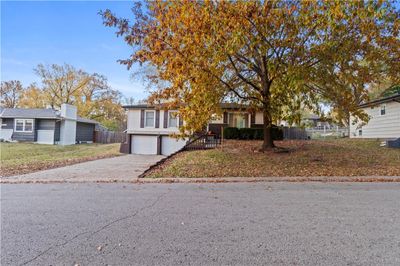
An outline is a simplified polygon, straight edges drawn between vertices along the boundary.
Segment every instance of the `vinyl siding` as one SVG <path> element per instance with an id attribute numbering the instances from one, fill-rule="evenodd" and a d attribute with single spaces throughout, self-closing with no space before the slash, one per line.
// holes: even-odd
<path id="1" fill-rule="evenodd" d="M 400 137 L 400 103 L 394 102 L 387 102 L 389 103 L 380 104 L 373 107 L 366 107 L 362 109 L 371 117 L 369 121 L 365 126 L 360 123 L 353 125 L 354 117 L 350 125 L 350 138 L 380 138 L 385 139 L 396 138 Z M 380 114 L 382 105 L 386 105 L 386 114 L 382 115 Z M 359 136 L 359 132 L 360 128 L 362 131 L 362 136 Z"/>
<path id="2" fill-rule="evenodd" d="M 12 136 L 12 140 L 21 141 L 34 142 L 35 140 L 35 131 L 31 132 L 15 132 L 15 130 Z"/>
<path id="3" fill-rule="evenodd" d="M 2 129 L 14 129 L 14 119 L 12 118 L 2 118 L 2 126 L 1 124 Z"/>
<path id="4" fill-rule="evenodd" d="M 76 133 L 76 141 L 93 141 L 95 126 L 95 124 L 82 123 L 78 122 L 77 124 Z"/>
<path id="5" fill-rule="evenodd" d="M 55 128 L 55 126 L 56 120 L 50 119 L 36 119 L 37 123 L 36 129 L 39 130 L 54 130 Z"/>
<path id="6" fill-rule="evenodd" d="M 164 110 L 160 110 L 159 115 L 159 121 L 160 125 L 159 128 L 153 127 L 145 127 L 141 128 L 141 110 L 139 109 L 129 109 L 127 115 L 127 132 L 130 134 L 142 134 L 167 135 L 175 133 L 179 133 L 179 129 L 174 127 L 170 127 L 164 128 L 164 127 L 163 123 L 165 114 Z M 156 115 L 155 118 L 153 119 L 156 119 Z"/>

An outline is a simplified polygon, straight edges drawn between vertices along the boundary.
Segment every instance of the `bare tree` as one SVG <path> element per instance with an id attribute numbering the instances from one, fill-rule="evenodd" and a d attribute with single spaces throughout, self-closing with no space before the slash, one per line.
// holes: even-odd
<path id="1" fill-rule="evenodd" d="M 1 97 L 0 103 L 2 107 L 9 108 L 14 108 L 18 107 L 18 105 L 19 99 L 23 91 L 23 88 L 21 82 L 17 80 L 13 80 L 9 81 L 1 82 L 1 87 L 0 91 Z"/>

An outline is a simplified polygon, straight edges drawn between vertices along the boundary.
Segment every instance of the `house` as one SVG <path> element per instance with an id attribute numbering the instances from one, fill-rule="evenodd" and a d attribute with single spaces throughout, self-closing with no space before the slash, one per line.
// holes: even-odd
<path id="1" fill-rule="evenodd" d="M 354 118 L 351 119 L 350 126 L 350 138 L 370 138 L 391 139 L 400 138 L 400 93 L 396 93 L 396 94 L 365 103 L 361 104 L 360 107 L 366 113 L 369 115 L 370 119 L 367 124 L 360 122 L 356 122 Z"/>
<path id="2" fill-rule="evenodd" d="M 166 110 L 161 106 L 153 106 L 146 104 L 131 105 L 123 106 L 127 111 L 127 121 L 128 147 L 129 153 L 140 154 L 156 154 L 169 155 L 183 148 L 186 144 L 188 140 L 176 139 L 170 135 L 179 133 L 179 127 L 183 125 L 184 121 L 176 115 L 177 110 Z M 241 105 L 230 103 L 224 103 L 220 105 L 223 112 L 222 116 L 215 115 L 211 120 L 207 126 L 207 131 L 219 136 L 223 127 L 251 128 L 261 128 L 263 124 L 263 116 L 262 112 L 252 113 L 248 111 Z"/>
<path id="3" fill-rule="evenodd" d="M 94 134 L 95 128 L 98 122 L 78 116 L 76 107 L 68 104 L 62 104 L 60 112 L 53 109 L 11 108 L 4 108 L 0 110 L 0 139 L 6 140 L 17 141 L 35 142 L 42 144 L 52 144 L 69 145 L 79 143 L 90 143 L 94 141 Z"/>

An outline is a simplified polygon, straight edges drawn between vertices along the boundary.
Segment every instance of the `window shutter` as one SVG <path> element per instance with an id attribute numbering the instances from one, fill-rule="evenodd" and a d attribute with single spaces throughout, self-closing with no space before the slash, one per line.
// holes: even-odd
<path id="1" fill-rule="evenodd" d="M 160 120 L 159 122 L 160 118 L 159 120 L 160 116 L 160 111 L 158 110 L 156 110 L 155 124 L 155 128 L 159 128 Z"/>
<path id="2" fill-rule="evenodd" d="M 167 128 L 168 126 L 168 110 L 165 110 L 164 113 L 164 128 Z"/>
<path id="3" fill-rule="evenodd" d="M 145 114 L 145 110 L 142 109 L 141 111 L 140 122 L 140 128 L 144 128 L 144 122 Z"/>
<path id="4" fill-rule="evenodd" d="M 255 119 L 256 113 L 254 112 L 252 113 L 251 114 L 251 125 L 254 125 L 255 123 Z"/>
<path id="5" fill-rule="evenodd" d="M 180 128 L 183 124 L 183 119 L 180 117 L 178 117 L 179 122 L 179 126 Z"/>
<path id="6" fill-rule="evenodd" d="M 228 123 L 228 114 L 229 113 L 225 112 L 223 114 L 223 123 L 226 124 Z"/>

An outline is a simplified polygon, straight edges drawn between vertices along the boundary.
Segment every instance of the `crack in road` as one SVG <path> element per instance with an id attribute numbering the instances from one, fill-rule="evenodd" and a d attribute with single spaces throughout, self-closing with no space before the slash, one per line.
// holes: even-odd
<path id="1" fill-rule="evenodd" d="M 130 218 L 134 218 L 136 216 L 141 212 L 146 209 L 149 209 L 155 206 L 161 199 L 162 198 L 172 190 L 168 189 L 168 191 L 158 196 L 155 201 L 151 204 L 143 207 L 138 210 L 132 214 L 115 219 L 96 230 L 91 233 L 90 232 L 92 231 L 88 231 L 82 232 L 65 241 L 62 243 L 51 246 L 37 255 L 31 259 L 20 264 L 21 266 L 26 265 L 34 261 L 52 249 L 64 246 L 69 243 L 81 236 L 89 233 L 91 234 L 87 236 L 87 240 L 93 236 L 98 233 L 114 224 L 119 222 Z"/>

